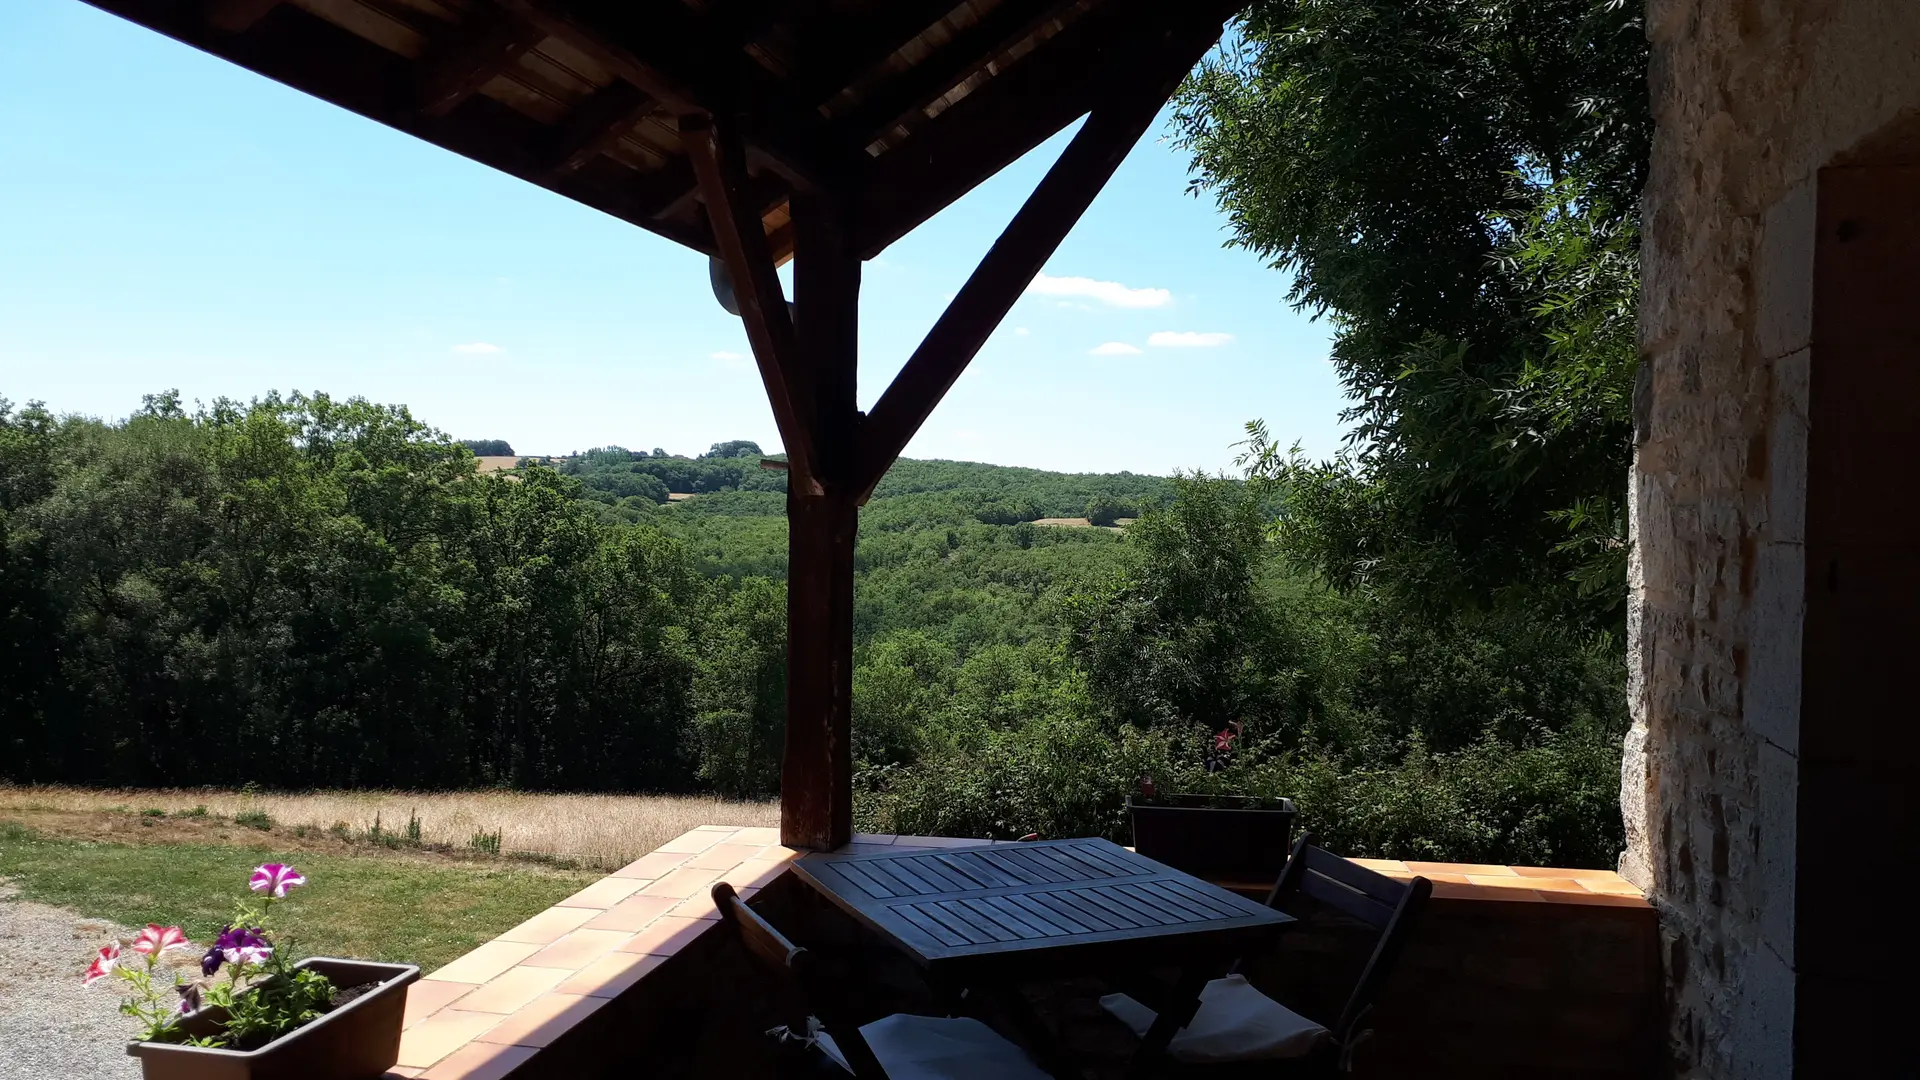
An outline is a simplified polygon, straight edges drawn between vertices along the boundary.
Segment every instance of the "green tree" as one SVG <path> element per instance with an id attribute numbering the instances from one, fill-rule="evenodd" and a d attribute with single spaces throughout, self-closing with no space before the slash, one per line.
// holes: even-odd
<path id="1" fill-rule="evenodd" d="M 734 585 L 721 586 L 721 595 L 698 627 L 699 665 L 695 680 L 693 729 L 700 778 L 721 792 L 738 797 L 760 797 L 777 793 L 784 731 L 786 595 L 783 584 L 750 577 Z"/>
<path id="2" fill-rule="evenodd" d="M 1176 481 L 1174 502 L 1167 509 L 1146 513 L 1127 533 L 1135 561 L 1112 579 L 1068 600 L 1067 620 L 1071 653 L 1084 670 L 1093 700 L 1112 717 L 1140 728 L 1167 727 L 1218 732 L 1239 721 L 1259 731 L 1272 731 L 1290 720 L 1285 689 L 1291 680 L 1292 660 L 1283 630 L 1256 590 L 1266 544 L 1266 522 L 1255 494 L 1243 485 L 1195 477 Z"/>
<path id="3" fill-rule="evenodd" d="M 1647 160 L 1646 48 L 1637 6 L 1613 0 L 1400 3 L 1396 0 L 1263 0 L 1248 11 L 1237 46 L 1203 67 L 1181 92 L 1176 118 L 1198 173 L 1194 186 L 1215 196 L 1241 244 L 1292 275 L 1291 302 L 1337 319 L 1333 357 L 1352 399 L 1353 453 L 1322 468 L 1287 460 L 1255 432 L 1255 465 L 1287 480 L 1293 548 L 1340 584 L 1362 577 L 1445 609 L 1515 588 L 1597 628 L 1618 629 L 1624 478 L 1633 351 L 1619 347 L 1633 307 L 1637 196 Z"/>
<path id="4" fill-rule="evenodd" d="M 1106 495 L 1099 495 L 1090 501 L 1084 513 L 1091 525 L 1106 527 L 1115 525 L 1121 518 L 1134 516 L 1138 513 L 1135 508 L 1116 498 Z"/>

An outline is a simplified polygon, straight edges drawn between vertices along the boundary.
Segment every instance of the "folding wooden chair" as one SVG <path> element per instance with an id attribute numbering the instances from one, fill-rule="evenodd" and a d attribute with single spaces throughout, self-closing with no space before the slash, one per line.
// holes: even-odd
<path id="1" fill-rule="evenodd" d="M 1238 971 L 1208 983 L 1194 1019 L 1175 1036 L 1167 1051 L 1175 1061 L 1192 1065 L 1264 1062 L 1288 1075 L 1327 1075 L 1347 1071 L 1353 1048 L 1371 1032 L 1362 1024 L 1402 951 L 1413 918 L 1431 895 L 1432 884 L 1421 876 L 1403 884 L 1315 847 L 1312 833 L 1301 836 L 1268 897 L 1267 905 L 1281 909 L 1303 894 L 1380 932 L 1373 952 L 1332 1027 L 1324 1026 L 1277 1003 L 1252 986 Z M 1124 993 L 1102 997 L 1101 1005 L 1140 1035 L 1152 1024 L 1155 1012 Z"/>
<path id="2" fill-rule="evenodd" d="M 978 1020 L 964 1017 L 935 1017 L 898 1013 L 864 1025 L 856 1025 L 840 1006 L 845 996 L 832 987 L 807 950 L 797 946 L 737 896 L 731 885 L 721 881 L 712 887 L 712 896 L 725 924 L 735 929 L 750 955 L 787 984 L 788 991 L 811 1011 L 790 1019 L 789 1031 L 814 1039 L 814 1046 L 838 1067 L 859 1080 L 967 1080 L 990 1077 L 1000 1080 L 1051 1080 L 1018 1047 Z"/>

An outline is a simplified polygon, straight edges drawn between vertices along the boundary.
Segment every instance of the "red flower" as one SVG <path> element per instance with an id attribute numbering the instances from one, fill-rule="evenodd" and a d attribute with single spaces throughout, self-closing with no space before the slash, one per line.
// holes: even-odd
<path id="1" fill-rule="evenodd" d="M 89 985 L 110 973 L 117 964 L 121 950 L 118 942 L 114 942 L 100 949 L 97 956 L 87 970 L 83 979 L 83 985 Z"/>
<path id="2" fill-rule="evenodd" d="M 162 927 L 156 924 L 149 924 L 145 929 L 139 932 L 133 943 L 134 950 L 143 954 L 158 955 L 168 949 L 182 947 L 189 944 L 188 938 L 179 927 Z"/>

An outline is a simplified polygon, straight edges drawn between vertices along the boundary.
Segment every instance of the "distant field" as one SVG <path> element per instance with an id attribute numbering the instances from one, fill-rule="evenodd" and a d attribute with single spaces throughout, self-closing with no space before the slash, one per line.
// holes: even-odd
<path id="1" fill-rule="evenodd" d="M 1131 524 L 1134 519 L 1130 518 L 1116 519 L 1116 524 L 1111 526 L 1094 526 L 1087 517 L 1058 517 L 1054 518 L 1041 518 L 1033 521 L 1033 525 L 1048 527 L 1075 528 L 1102 528 L 1114 531 L 1123 531 L 1124 527 Z"/>
<path id="2" fill-rule="evenodd" d="M 690 499 L 695 496 L 691 493 L 670 493 L 668 496 L 669 501 L 682 501 Z"/>
<path id="3" fill-rule="evenodd" d="M 484 474 L 493 472 L 510 470 L 516 468 L 521 457 L 513 455 L 504 456 L 480 456 L 476 458 L 478 465 L 477 471 Z"/>
<path id="4" fill-rule="evenodd" d="M 209 817 L 231 821 L 253 813 L 266 813 L 277 836 L 295 828 L 320 834 L 343 832 L 362 837 L 377 822 L 386 834 L 404 834 L 411 816 L 419 819 L 420 843 L 468 850 L 477 835 L 499 833 L 500 853 L 551 856 L 602 867 L 623 864 L 699 824 L 778 825 L 777 803 L 737 802 L 702 796 L 538 794 L 499 791 L 436 793 L 388 791 L 282 794 L 193 789 L 123 790 L 0 786 L 0 817 L 14 811 L 36 828 L 35 815 L 124 816 L 168 825 L 191 822 L 194 809 L 204 806 Z M 145 813 L 150 811 L 166 811 L 167 819 Z"/>

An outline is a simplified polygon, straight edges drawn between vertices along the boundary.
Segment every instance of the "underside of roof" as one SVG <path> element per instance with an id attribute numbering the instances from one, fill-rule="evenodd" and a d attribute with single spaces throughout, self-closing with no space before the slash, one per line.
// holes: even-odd
<path id="1" fill-rule="evenodd" d="M 1163 70 L 1166 55 L 1191 55 L 1196 34 L 1211 37 L 1244 0 L 707 0 L 88 0 L 100 7 L 301 90 L 711 255 L 717 250 L 680 132 L 683 117 L 724 117 L 741 135 L 763 226 L 776 259 L 793 253 L 788 196 L 813 189 L 848 193 L 857 210 L 854 248 L 868 258 L 1146 71 Z"/>

